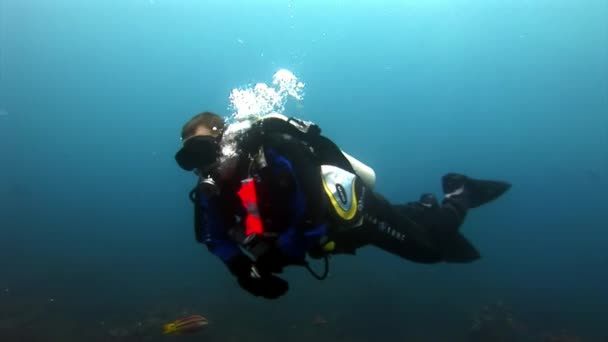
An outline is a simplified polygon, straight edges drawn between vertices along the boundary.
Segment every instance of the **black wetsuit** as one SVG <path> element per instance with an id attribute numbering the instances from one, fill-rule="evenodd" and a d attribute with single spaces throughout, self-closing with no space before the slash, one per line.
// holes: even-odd
<path id="1" fill-rule="evenodd" d="M 268 121 L 277 123 L 276 127 L 250 130 L 239 142 L 240 159 L 235 178 L 220 185 L 219 195 L 208 197 L 199 190 L 194 191 L 196 237 L 224 262 L 243 288 L 255 295 L 276 299 L 287 291 L 288 285 L 286 281 L 276 276 L 287 265 L 306 265 L 305 256 L 322 257 L 327 253 L 340 254 L 354 254 L 359 248 L 371 245 L 408 260 L 421 263 L 454 262 L 470 262 L 479 258 L 479 252 L 458 232 L 468 210 L 500 196 L 510 187 L 508 183 L 474 180 L 462 175 L 448 174 L 443 179 L 444 192 L 449 195 L 440 205 L 435 201 L 420 201 L 397 205 L 392 204 L 379 194 L 365 187 L 362 181 L 355 181 L 359 190 L 356 218 L 346 224 L 337 217 L 323 186 L 322 165 L 332 165 L 356 175 L 355 170 L 336 144 L 318 132 L 302 133 L 283 121 Z M 236 195 L 242 180 L 253 176 L 257 184 L 259 211 L 266 232 L 275 233 L 276 238 L 267 243 L 266 237 L 250 239 L 258 246 L 268 246 L 252 260 L 242 253 L 238 245 L 250 240 L 234 237 L 232 227 L 242 227 L 245 210 Z M 265 157 L 268 167 L 255 166 L 253 162 L 260 156 Z M 333 248 L 326 249 L 325 238 L 333 243 Z"/>
<path id="2" fill-rule="evenodd" d="M 348 229 L 333 232 L 332 240 L 336 242 L 336 253 L 354 253 L 357 249 L 367 245 L 372 245 L 411 261 L 423 263 L 450 262 L 470 262 L 479 258 L 479 253 L 458 231 L 465 217 L 468 208 L 465 203 L 461 203 L 456 199 L 450 199 L 443 201 L 442 205 L 432 205 L 428 206 L 418 201 L 400 205 L 393 205 L 377 192 L 367 191 L 364 199 L 363 220 L 362 225 Z M 355 172 L 350 164 L 341 151 L 332 141 L 325 137 L 319 136 L 316 146 L 315 152 L 318 162 L 336 166 L 351 172 Z M 317 178 L 318 172 L 313 172 L 311 177 Z"/>
<path id="3" fill-rule="evenodd" d="M 408 260 L 421 263 L 454 262 L 470 262 L 479 258 L 479 253 L 458 231 L 469 208 L 475 208 L 502 195 L 511 185 L 504 182 L 478 180 L 454 173 L 443 175 L 442 182 L 445 198 L 440 205 L 432 194 L 423 195 L 419 201 L 400 205 L 392 204 L 378 193 L 367 187 L 343 153 L 332 141 L 323 136 L 316 125 L 293 118 L 285 120 L 274 117 L 262 119 L 237 138 L 237 152 L 234 171 L 228 179 L 220 170 L 222 166 L 216 159 L 217 138 L 203 137 L 191 141 L 189 149 L 175 156 L 178 164 L 189 171 L 191 164 L 208 165 L 198 170 L 201 178 L 190 195 L 194 205 L 195 237 L 225 264 L 242 288 L 256 296 L 278 298 L 288 291 L 289 285 L 287 281 L 277 276 L 288 265 L 307 265 L 306 256 L 327 258 L 327 254 L 354 254 L 359 248 L 371 245 Z"/>
<path id="4" fill-rule="evenodd" d="M 431 263 L 443 261 L 460 262 L 470 262 L 480 257 L 477 251 L 458 231 L 468 209 L 465 203 L 460 203 L 455 199 L 447 200 L 440 206 L 427 207 L 418 202 L 414 202 L 402 205 L 393 205 L 378 193 L 366 189 L 363 201 L 363 224 L 349 229 L 330 229 L 330 239 L 336 242 L 334 253 L 354 253 L 356 249 L 368 245 L 373 245 L 391 253 L 415 262 Z M 322 189 L 320 165 L 332 165 L 355 174 L 353 167 L 337 145 L 332 141 L 318 132 L 310 134 L 301 134 L 282 122 L 275 120 L 267 120 L 273 126 L 265 131 L 272 132 L 263 135 L 255 134 L 244 140 L 251 153 L 255 152 L 262 144 L 276 148 L 292 163 L 298 180 L 304 185 L 311 225 L 315 227 L 319 222 L 332 221 L 328 214 L 329 205 Z M 279 215 L 283 210 L 279 210 L 274 213 Z"/>

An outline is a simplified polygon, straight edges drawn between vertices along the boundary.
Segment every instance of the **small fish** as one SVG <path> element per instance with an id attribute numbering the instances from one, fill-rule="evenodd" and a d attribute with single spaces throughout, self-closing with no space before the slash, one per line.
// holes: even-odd
<path id="1" fill-rule="evenodd" d="M 170 335 L 175 335 L 185 333 L 193 333 L 198 331 L 208 324 L 208 320 L 204 317 L 199 315 L 194 315 L 182 318 L 163 325 L 163 334 Z"/>

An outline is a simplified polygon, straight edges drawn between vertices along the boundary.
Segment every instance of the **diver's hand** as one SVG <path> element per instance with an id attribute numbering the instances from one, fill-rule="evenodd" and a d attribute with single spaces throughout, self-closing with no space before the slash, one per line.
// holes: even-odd
<path id="1" fill-rule="evenodd" d="M 287 292 L 289 287 L 286 281 L 278 277 L 271 274 L 266 275 L 258 278 L 254 277 L 244 277 L 238 278 L 238 282 L 241 287 L 250 293 L 256 296 L 261 296 L 268 299 L 275 299 L 283 295 Z"/>
<path id="2" fill-rule="evenodd" d="M 256 267 L 264 273 L 282 273 L 284 267 L 288 265 L 287 257 L 278 249 L 270 249 L 264 254 L 260 255 L 257 259 L 255 263 Z"/>
<path id="3" fill-rule="evenodd" d="M 239 285 L 244 289 L 254 295 L 270 299 L 275 299 L 285 294 L 288 289 L 288 283 L 284 280 L 271 274 L 272 273 L 260 270 L 251 259 L 244 255 L 240 255 L 233 258 L 228 264 L 229 269 L 237 278 Z"/>

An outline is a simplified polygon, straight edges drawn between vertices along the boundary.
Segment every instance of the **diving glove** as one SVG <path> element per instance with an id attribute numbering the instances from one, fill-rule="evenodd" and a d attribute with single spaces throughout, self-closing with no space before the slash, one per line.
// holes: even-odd
<path id="1" fill-rule="evenodd" d="M 256 296 L 260 296 L 269 299 L 275 299 L 283 295 L 287 292 L 289 287 L 286 281 L 267 272 L 261 271 L 251 259 L 244 255 L 238 255 L 228 262 L 228 267 L 232 273 L 236 276 L 239 286 L 250 293 Z"/>

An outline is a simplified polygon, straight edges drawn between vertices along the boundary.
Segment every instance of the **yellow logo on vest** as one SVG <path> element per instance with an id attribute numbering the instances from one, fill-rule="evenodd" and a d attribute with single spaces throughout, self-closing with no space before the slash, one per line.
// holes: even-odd
<path id="1" fill-rule="evenodd" d="M 348 221 L 354 218 L 357 212 L 357 204 L 355 183 L 356 179 L 356 175 L 340 168 L 329 165 L 322 165 L 321 170 L 322 180 L 324 189 L 337 215 L 343 219 Z"/>

